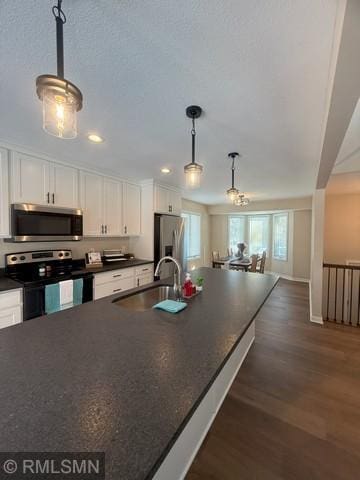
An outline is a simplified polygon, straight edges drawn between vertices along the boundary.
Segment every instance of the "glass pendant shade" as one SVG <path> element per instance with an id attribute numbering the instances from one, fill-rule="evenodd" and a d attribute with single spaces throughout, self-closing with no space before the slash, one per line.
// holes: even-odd
<path id="1" fill-rule="evenodd" d="M 70 93 L 59 94 L 58 92 L 54 92 L 50 89 L 47 89 L 43 94 L 42 103 L 43 101 L 43 128 L 46 132 L 59 138 L 70 139 L 77 137 L 77 117 L 76 113 L 77 107 L 77 101 Z"/>
<path id="2" fill-rule="evenodd" d="M 201 180 L 201 175 L 203 170 L 202 166 L 196 163 L 189 163 L 184 167 L 185 177 L 186 186 L 189 188 L 197 188 L 200 186 Z"/>
<path id="3" fill-rule="evenodd" d="M 233 187 L 227 190 L 227 195 L 231 202 L 234 202 L 239 194 L 239 190 Z"/>

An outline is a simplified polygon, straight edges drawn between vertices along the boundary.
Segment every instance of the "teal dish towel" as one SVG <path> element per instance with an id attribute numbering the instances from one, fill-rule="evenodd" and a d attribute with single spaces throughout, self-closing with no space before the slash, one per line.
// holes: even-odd
<path id="1" fill-rule="evenodd" d="M 73 282 L 73 305 L 79 305 L 83 303 L 83 279 L 81 278 L 77 279 L 76 278 Z"/>
<path id="2" fill-rule="evenodd" d="M 170 313 L 177 313 L 181 311 L 187 307 L 187 303 L 183 302 L 180 302 L 172 300 L 164 300 L 153 306 L 153 308 L 160 309 Z"/>
<path id="3" fill-rule="evenodd" d="M 45 310 L 46 314 L 54 313 L 55 312 L 60 311 L 60 292 L 59 285 L 60 284 L 56 283 L 54 284 L 46 285 L 45 288 Z"/>

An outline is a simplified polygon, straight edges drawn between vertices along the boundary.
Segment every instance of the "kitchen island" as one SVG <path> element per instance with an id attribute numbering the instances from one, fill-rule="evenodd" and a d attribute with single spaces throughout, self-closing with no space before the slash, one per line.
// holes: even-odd
<path id="1" fill-rule="evenodd" d="M 186 309 L 175 315 L 155 310 L 134 313 L 111 302 L 120 295 L 115 295 L 5 329 L 0 332 L 0 379 L 1 383 L 0 450 L 7 451 L 95 451 L 105 452 L 106 479 L 133 480 L 161 478 L 161 471 L 186 429 L 190 425 L 217 379 L 231 362 L 235 351 L 248 334 L 248 348 L 253 341 L 254 318 L 276 283 L 278 277 L 206 268 L 201 268 L 191 274 L 204 276 L 204 291 L 189 301 Z M 219 398 L 224 396 L 225 391 L 219 393 Z"/>

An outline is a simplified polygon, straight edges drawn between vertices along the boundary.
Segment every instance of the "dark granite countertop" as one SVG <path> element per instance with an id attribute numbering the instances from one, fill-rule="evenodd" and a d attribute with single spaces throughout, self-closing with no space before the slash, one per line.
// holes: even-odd
<path id="1" fill-rule="evenodd" d="M 0 292 L 4 292 L 9 290 L 18 289 L 22 289 L 23 285 L 22 284 L 11 279 L 3 275 L 3 272 L 0 272 Z"/>
<path id="2" fill-rule="evenodd" d="M 85 264 L 79 265 L 79 268 L 76 267 L 71 274 L 75 275 L 86 272 L 97 273 L 126 268 L 134 267 L 147 264 L 154 264 L 153 260 L 149 260 L 133 258 L 134 259 L 125 260 L 117 262 L 107 263 L 109 264 L 103 264 L 103 266 L 89 269 L 85 268 Z"/>
<path id="3" fill-rule="evenodd" d="M 112 303 L 113 299 L 130 294 L 116 295 L 0 330 L 0 433 L 0 450 L 5 451 L 104 451 L 106 455 L 106 480 L 142 480 L 151 478 L 241 338 L 277 281 L 277 277 L 216 269 L 202 268 L 192 273 L 194 279 L 197 274 L 204 277 L 204 292 L 189 301 L 188 308 L 176 315 L 154 310 L 133 313 Z"/>

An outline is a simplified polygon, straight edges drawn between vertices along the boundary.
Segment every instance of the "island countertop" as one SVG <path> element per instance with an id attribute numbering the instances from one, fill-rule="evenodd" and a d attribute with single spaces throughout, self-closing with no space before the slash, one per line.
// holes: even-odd
<path id="1" fill-rule="evenodd" d="M 204 291 L 189 301 L 186 309 L 175 315 L 155 310 L 132 312 L 111 302 L 115 299 L 129 294 L 111 296 L 64 311 L 35 319 L 5 329 L 0 332 L 0 406 L 0 450 L 5 451 L 105 451 L 106 479 L 137 480 L 148 479 L 152 477 L 245 332 L 278 280 L 276 276 L 203 268 L 191 273 L 204 277 Z"/>

